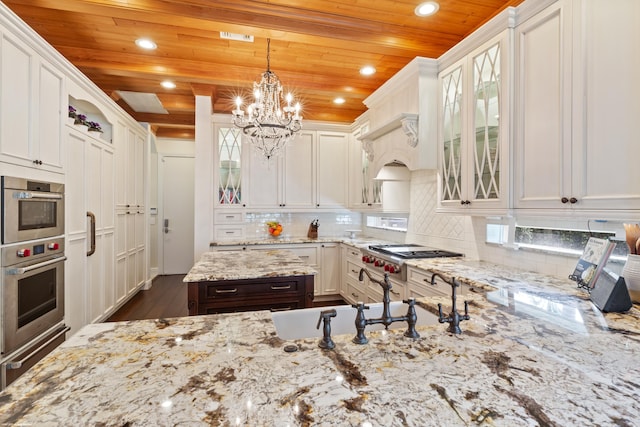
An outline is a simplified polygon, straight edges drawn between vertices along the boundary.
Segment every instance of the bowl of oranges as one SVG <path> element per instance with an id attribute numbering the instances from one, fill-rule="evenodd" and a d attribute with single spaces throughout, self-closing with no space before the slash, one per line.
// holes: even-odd
<path id="1" fill-rule="evenodd" d="M 279 222 L 275 221 L 269 221 L 271 222 L 267 222 L 268 231 L 271 236 L 276 237 L 280 236 L 282 232 L 283 228 L 281 224 Z"/>

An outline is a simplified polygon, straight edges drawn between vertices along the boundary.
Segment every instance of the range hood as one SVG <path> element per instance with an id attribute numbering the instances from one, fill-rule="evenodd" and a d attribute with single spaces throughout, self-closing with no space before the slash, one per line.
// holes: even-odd
<path id="1" fill-rule="evenodd" d="M 374 179 L 382 181 L 410 181 L 411 178 L 410 171 L 406 166 L 406 165 L 398 161 L 393 161 L 393 162 L 385 164 L 380 170 Z"/>
<path id="2" fill-rule="evenodd" d="M 374 179 L 382 182 L 382 212 L 409 212 L 410 188 L 411 173 L 407 166 L 401 162 L 397 161 L 393 161 L 384 165 L 380 170 Z"/>

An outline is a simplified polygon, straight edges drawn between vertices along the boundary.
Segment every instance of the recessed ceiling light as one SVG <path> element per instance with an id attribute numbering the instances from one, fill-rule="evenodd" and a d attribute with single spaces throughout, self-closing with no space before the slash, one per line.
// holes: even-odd
<path id="1" fill-rule="evenodd" d="M 170 81 L 163 81 L 162 83 L 161 81 L 161 86 L 167 89 L 173 89 L 177 86 L 176 85 L 174 82 Z"/>
<path id="2" fill-rule="evenodd" d="M 429 1 L 420 4 L 416 7 L 415 12 L 416 15 L 422 17 L 431 15 L 437 12 L 439 8 L 439 4 L 437 2 L 433 1 Z"/>
<path id="3" fill-rule="evenodd" d="M 344 104 L 345 103 L 345 99 L 341 97 L 338 97 L 333 100 L 334 103 L 340 105 L 340 104 Z"/>
<path id="4" fill-rule="evenodd" d="M 153 50 L 151 49 L 156 49 L 157 47 L 156 43 L 149 39 L 144 38 L 140 38 L 135 41 L 136 45 L 141 48 L 146 49 Z"/>
<path id="5" fill-rule="evenodd" d="M 372 66 L 365 66 L 360 69 L 360 74 L 367 76 L 372 75 L 376 72 L 376 69 Z"/>

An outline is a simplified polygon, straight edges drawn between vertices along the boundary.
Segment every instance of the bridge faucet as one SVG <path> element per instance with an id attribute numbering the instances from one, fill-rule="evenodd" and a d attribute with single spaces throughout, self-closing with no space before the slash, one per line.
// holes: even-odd
<path id="1" fill-rule="evenodd" d="M 386 330 L 393 322 L 407 322 L 408 328 L 404 335 L 410 338 L 420 338 L 415 328 L 417 320 L 417 315 L 415 309 L 415 298 L 410 298 L 407 300 L 403 300 L 403 303 L 408 304 L 408 310 L 406 316 L 392 317 L 390 310 L 390 292 L 392 285 L 389 279 L 389 274 L 385 273 L 382 281 L 373 278 L 369 272 L 362 267 L 359 273 L 359 281 L 364 281 L 364 274 L 373 282 L 381 286 L 383 293 L 383 310 L 381 318 L 365 319 L 364 310 L 370 308 L 361 302 L 351 306 L 358 310 L 356 316 L 355 323 L 357 334 L 353 342 L 359 344 L 365 344 L 369 341 L 364 334 L 365 326 L 375 324 L 383 324 Z"/>
<path id="2" fill-rule="evenodd" d="M 452 287 L 452 310 L 448 317 L 444 317 L 442 310 L 442 304 L 438 303 L 439 315 L 438 323 L 449 323 L 450 325 L 447 331 L 456 334 L 461 334 L 462 332 L 459 326 L 460 322 L 464 320 L 468 320 L 471 318 L 468 314 L 468 301 L 464 301 L 464 315 L 459 314 L 456 308 L 456 299 L 457 293 L 456 289 L 462 285 L 453 276 L 450 281 L 439 273 L 434 273 L 431 278 L 431 284 L 435 285 L 435 279 L 437 276 Z"/>

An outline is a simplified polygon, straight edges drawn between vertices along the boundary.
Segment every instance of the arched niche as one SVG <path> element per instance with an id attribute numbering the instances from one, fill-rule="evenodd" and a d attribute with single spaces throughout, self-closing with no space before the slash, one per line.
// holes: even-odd
<path id="1" fill-rule="evenodd" d="M 91 121 L 99 123 L 102 131 L 100 138 L 112 144 L 113 125 L 106 117 L 104 113 L 95 105 L 91 102 L 83 99 L 79 99 L 69 96 L 69 106 L 75 108 L 77 114 L 83 114 L 87 117 L 87 121 Z"/>

